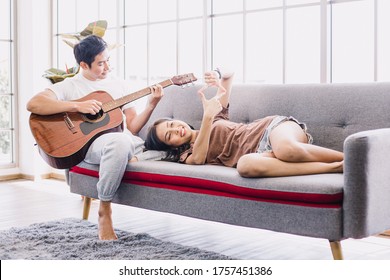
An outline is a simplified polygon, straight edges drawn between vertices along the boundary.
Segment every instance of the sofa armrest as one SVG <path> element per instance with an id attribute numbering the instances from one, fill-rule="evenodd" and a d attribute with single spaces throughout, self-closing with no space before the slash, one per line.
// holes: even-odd
<path id="1" fill-rule="evenodd" d="M 378 129 L 376 130 L 364 131 L 351 135 L 345 140 L 344 145 L 345 160 L 344 163 L 344 200 L 343 204 L 344 232 L 344 237 L 361 238 L 375 234 L 390 228 L 390 129 Z"/>

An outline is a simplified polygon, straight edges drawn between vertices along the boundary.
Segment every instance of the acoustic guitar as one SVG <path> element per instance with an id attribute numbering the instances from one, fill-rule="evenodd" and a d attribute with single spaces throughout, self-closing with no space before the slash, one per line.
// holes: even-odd
<path id="1" fill-rule="evenodd" d="M 123 117 L 121 107 L 144 96 L 151 94 L 151 90 L 149 87 L 114 100 L 106 91 L 96 91 L 91 93 L 80 99 L 73 101 L 97 100 L 103 103 L 101 110 L 96 115 L 73 112 L 67 112 L 48 115 L 39 115 L 32 113 L 29 120 L 30 129 L 37 143 L 40 154 L 49 165 L 55 168 L 62 169 L 66 169 L 78 164 L 84 159 L 90 145 L 96 138 L 105 133 L 123 131 Z M 192 73 L 187 74 L 175 76 L 160 83 L 163 88 L 173 85 L 181 86 L 198 80 Z"/>

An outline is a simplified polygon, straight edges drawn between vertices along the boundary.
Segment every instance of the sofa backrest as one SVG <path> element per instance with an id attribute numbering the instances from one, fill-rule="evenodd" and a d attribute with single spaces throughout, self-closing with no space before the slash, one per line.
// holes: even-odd
<path id="1" fill-rule="evenodd" d="M 318 84 L 296 85 L 261 85 L 243 84 L 233 85 L 230 101 L 230 117 L 232 121 L 245 123 L 271 115 L 281 115 L 292 116 L 308 125 L 308 132 L 314 137 L 314 144 L 342 151 L 344 141 L 346 137 L 359 131 L 390 127 L 390 83 L 352 83 L 350 84 Z M 173 86 L 165 89 L 165 95 L 155 110 L 149 121 L 140 133 L 141 138 L 145 138 L 149 126 L 157 119 L 163 117 L 168 117 L 185 121 L 198 129 L 202 120 L 203 109 L 197 91 L 201 85 L 183 88 Z M 215 88 L 209 88 L 206 92 L 206 97 L 211 98 L 215 93 Z"/>

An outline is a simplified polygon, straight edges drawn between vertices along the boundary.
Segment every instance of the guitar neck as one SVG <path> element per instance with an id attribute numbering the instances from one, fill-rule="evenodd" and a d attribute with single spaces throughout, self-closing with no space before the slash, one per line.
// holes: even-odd
<path id="1" fill-rule="evenodd" d="M 115 109 L 123 106 L 126 104 L 136 100 L 152 93 L 150 87 L 148 87 L 130 94 L 109 102 L 107 102 L 102 105 L 102 109 L 104 112 L 108 112 Z M 164 81 L 159 83 L 163 88 L 167 87 L 173 84 L 174 83 L 170 80 L 172 79 L 168 79 Z"/>

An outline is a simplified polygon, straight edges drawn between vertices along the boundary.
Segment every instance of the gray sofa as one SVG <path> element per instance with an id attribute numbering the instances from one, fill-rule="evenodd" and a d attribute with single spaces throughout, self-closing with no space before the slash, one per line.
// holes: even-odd
<path id="1" fill-rule="evenodd" d="M 237 122 L 249 122 L 268 115 L 280 115 L 293 116 L 307 124 L 316 144 L 345 152 L 344 174 L 329 174 L 253 179 L 240 177 L 236 169 L 219 166 L 192 166 L 161 161 L 148 161 L 129 164 L 121 185 L 113 202 L 148 209 L 230 224 L 263 229 L 329 240 L 334 259 L 342 259 L 341 240 L 349 238 L 361 238 L 376 234 L 390 228 L 390 83 L 365 83 L 361 84 L 269 85 L 234 85 L 232 93 L 230 107 L 230 119 Z M 199 129 L 202 113 L 201 104 L 196 92 L 200 85 L 188 88 L 170 87 L 165 89 L 165 96 L 153 114 L 149 123 L 160 117 L 170 117 L 184 120 Z M 88 219 L 90 198 L 97 198 L 96 184 L 100 167 L 82 162 L 70 170 L 68 180 L 72 192 L 86 196 L 83 218 Z M 145 137 L 148 124 L 139 135 Z M 206 95 L 212 96 L 213 92 L 209 90 Z"/>

